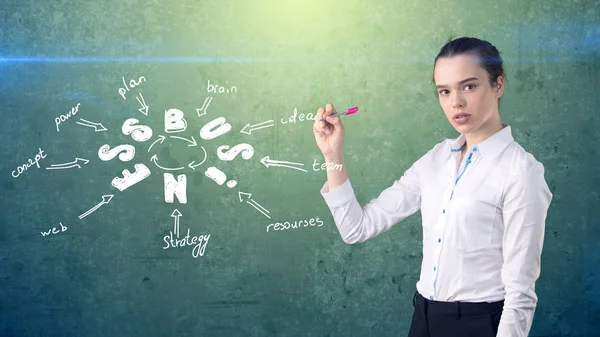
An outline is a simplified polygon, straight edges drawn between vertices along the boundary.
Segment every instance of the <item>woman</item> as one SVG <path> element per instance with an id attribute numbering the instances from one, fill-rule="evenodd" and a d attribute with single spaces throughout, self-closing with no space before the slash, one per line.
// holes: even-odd
<path id="1" fill-rule="evenodd" d="M 342 170 L 327 170 L 327 180 L 321 191 L 344 242 L 351 244 L 361 242 L 378 235 L 419 210 L 422 215 L 423 237 L 423 257 L 420 276 L 413 301 L 414 309 L 409 336 L 461 336 L 528 336 L 537 302 L 534 286 L 539 276 L 546 215 L 552 196 L 545 181 L 543 165 L 513 140 L 510 125 L 500 122 L 499 101 L 504 89 L 503 61 L 497 49 L 488 42 L 475 38 L 464 37 L 448 41 L 441 49 L 434 62 L 433 78 L 439 103 L 447 119 L 460 135 L 456 138 L 441 141 L 409 167 L 399 179 L 363 207 L 357 202 L 344 163 L 343 148 L 344 128 L 339 117 L 330 117 L 336 112 L 332 104 L 318 109 L 313 128 L 316 142 L 327 164 L 342 164 Z"/>

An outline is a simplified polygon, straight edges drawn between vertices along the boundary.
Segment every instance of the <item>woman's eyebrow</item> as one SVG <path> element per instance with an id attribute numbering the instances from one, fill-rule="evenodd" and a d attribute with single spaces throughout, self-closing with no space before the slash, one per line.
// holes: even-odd
<path id="1" fill-rule="evenodd" d="M 458 82 L 458 84 L 462 84 L 469 81 L 474 80 L 478 80 L 478 78 L 474 77 L 470 77 L 466 79 L 464 79 Z M 436 89 L 443 87 L 445 87 L 448 85 L 441 84 L 440 85 L 436 85 Z"/>

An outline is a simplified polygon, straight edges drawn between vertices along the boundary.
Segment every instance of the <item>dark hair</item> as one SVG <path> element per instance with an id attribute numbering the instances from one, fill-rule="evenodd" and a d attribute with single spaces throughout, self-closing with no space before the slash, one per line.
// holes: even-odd
<path id="1" fill-rule="evenodd" d="M 472 37 L 461 37 L 454 39 L 450 38 L 440 50 L 434 61 L 434 69 L 439 58 L 451 57 L 464 54 L 469 54 L 475 56 L 479 60 L 481 67 L 487 70 L 489 82 L 492 87 L 495 87 L 495 83 L 499 76 L 502 76 L 506 82 L 503 64 L 503 60 L 497 48 L 487 41 Z M 435 80 L 432 74 L 432 80 L 435 84 Z"/>

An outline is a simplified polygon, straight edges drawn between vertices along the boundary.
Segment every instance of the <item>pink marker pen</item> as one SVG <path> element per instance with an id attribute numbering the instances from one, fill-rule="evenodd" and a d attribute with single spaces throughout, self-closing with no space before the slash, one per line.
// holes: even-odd
<path id="1" fill-rule="evenodd" d="M 328 116 L 329 117 L 333 117 L 345 115 L 350 115 L 355 113 L 358 112 L 358 107 L 353 107 L 348 109 L 344 112 L 339 112 L 335 114 Z M 325 121 L 327 117 L 323 117 L 322 119 L 321 117 L 321 121 Z"/>

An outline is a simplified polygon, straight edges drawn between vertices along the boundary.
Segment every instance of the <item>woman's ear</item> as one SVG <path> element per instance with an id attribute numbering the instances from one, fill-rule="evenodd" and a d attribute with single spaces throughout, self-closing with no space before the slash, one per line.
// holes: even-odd
<path id="1" fill-rule="evenodd" d="M 504 80 L 503 76 L 498 76 L 497 81 L 496 79 L 494 90 L 496 93 L 497 98 L 499 98 L 502 96 L 504 88 Z"/>

